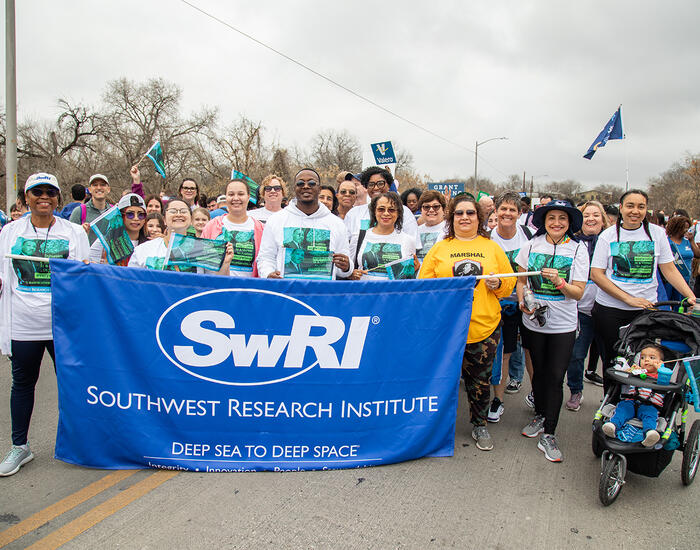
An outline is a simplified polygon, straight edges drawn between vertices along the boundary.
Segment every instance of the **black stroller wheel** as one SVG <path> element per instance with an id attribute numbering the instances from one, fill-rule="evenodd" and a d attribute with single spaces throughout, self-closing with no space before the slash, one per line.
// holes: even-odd
<path id="1" fill-rule="evenodd" d="M 606 451 L 603 454 L 603 467 L 599 484 L 599 498 L 602 504 L 607 506 L 613 503 L 618 496 L 625 482 L 624 480 L 626 467 L 626 461 L 624 456 Z"/>
<path id="2" fill-rule="evenodd" d="M 695 420 L 692 425 L 685 443 L 684 447 L 681 473 L 682 483 L 687 486 L 692 483 L 697 472 L 700 459 L 700 420 Z"/>

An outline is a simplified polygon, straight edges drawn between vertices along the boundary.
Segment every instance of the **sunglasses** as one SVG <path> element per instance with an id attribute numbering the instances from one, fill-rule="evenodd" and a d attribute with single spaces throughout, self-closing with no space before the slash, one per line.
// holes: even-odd
<path id="1" fill-rule="evenodd" d="M 264 190 L 265 192 L 270 191 L 280 192 L 282 191 L 282 187 L 278 185 L 269 185 L 271 186 L 266 186 Z"/>
<path id="2" fill-rule="evenodd" d="M 128 211 L 130 212 L 125 212 L 124 215 L 127 219 L 133 219 L 138 218 L 139 220 L 143 220 L 147 217 L 145 212 L 138 212 Z"/>
<path id="3" fill-rule="evenodd" d="M 305 181 L 300 180 L 295 183 L 296 187 L 300 188 L 305 186 L 306 185 L 307 185 L 312 188 L 316 186 L 318 184 L 317 182 L 313 180 Z"/>
<path id="4" fill-rule="evenodd" d="M 477 212 L 476 210 L 471 209 L 469 210 L 456 210 L 454 213 L 454 217 L 461 217 L 465 215 L 470 216 L 474 216 L 478 213 Z"/>
<path id="5" fill-rule="evenodd" d="M 443 207 L 439 204 L 435 205 L 431 205 L 426 204 L 422 205 L 422 210 L 426 211 L 430 211 L 432 210 L 437 212 L 438 211 Z"/>
<path id="6" fill-rule="evenodd" d="M 28 191 L 35 197 L 40 197 L 45 194 L 50 198 L 56 198 L 59 194 L 59 190 L 52 187 L 34 187 Z"/>
<path id="7" fill-rule="evenodd" d="M 381 214 L 385 213 L 394 214 L 398 213 L 396 208 L 378 207 L 377 206 L 376 211 L 376 212 Z"/>
<path id="8" fill-rule="evenodd" d="M 356 195 L 356 191 L 354 190 L 342 190 L 338 192 L 338 194 L 343 195 Z"/>

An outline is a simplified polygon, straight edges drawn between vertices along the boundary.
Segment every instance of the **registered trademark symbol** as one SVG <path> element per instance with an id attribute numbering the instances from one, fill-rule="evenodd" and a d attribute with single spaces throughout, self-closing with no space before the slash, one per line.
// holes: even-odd
<path id="1" fill-rule="evenodd" d="M 373 316 L 371 320 L 372 324 L 376 325 L 380 323 L 380 317 L 376 316 Z"/>

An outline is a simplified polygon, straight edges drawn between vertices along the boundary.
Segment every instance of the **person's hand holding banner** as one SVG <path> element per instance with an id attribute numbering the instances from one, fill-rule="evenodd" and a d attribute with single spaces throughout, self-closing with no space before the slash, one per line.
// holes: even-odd
<path id="1" fill-rule="evenodd" d="M 341 254 L 333 253 L 333 264 L 337 266 L 341 271 L 345 272 L 349 269 L 350 263 L 348 256 Z"/>

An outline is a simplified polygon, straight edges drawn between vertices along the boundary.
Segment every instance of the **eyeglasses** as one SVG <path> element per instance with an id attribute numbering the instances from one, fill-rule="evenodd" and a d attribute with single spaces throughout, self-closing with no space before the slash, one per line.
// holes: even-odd
<path id="1" fill-rule="evenodd" d="M 127 219 L 131 219 L 138 218 L 139 220 L 143 220 L 147 217 L 145 212 L 139 212 L 129 211 L 124 213 L 124 215 Z"/>
<path id="2" fill-rule="evenodd" d="M 378 207 L 377 206 L 376 211 L 376 212 L 381 214 L 385 213 L 394 214 L 398 213 L 396 208 Z"/>
<path id="3" fill-rule="evenodd" d="M 442 207 L 443 206 L 439 204 L 435 205 L 423 204 L 422 206 L 422 210 L 426 211 L 430 211 L 432 210 L 438 212 Z"/>
<path id="4" fill-rule="evenodd" d="M 50 198 L 56 198 L 59 194 L 59 190 L 52 187 L 34 187 L 28 191 L 35 197 L 40 197 L 45 194 Z"/>
<path id="5" fill-rule="evenodd" d="M 376 188 L 380 189 L 384 188 L 387 184 L 387 182 L 383 180 L 379 180 L 381 181 L 373 182 L 369 182 L 367 186 L 368 189 Z"/>
<path id="6" fill-rule="evenodd" d="M 304 181 L 300 180 L 295 183 L 296 187 L 301 188 L 307 185 L 312 188 L 316 186 L 319 183 L 313 180 Z"/>
<path id="7" fill-rule="evenodd" d="M 171 208 L 166 210 L 166 213 L 168 213 L 172 215 L 182 214 L 182 215 L 190 213 L 190 211 L 188 208 L 184 208 L 178 209 Z"/>
<path id="8" fill-rule="evenodd" d="M 281 192 L 282 191 L 282 187 L 278 185 L 270 185 L 265 187 L 264 192 L 271 191 L 277 192 Z"/>
<path id="9" fill-rule="evenodd" d="M 185 191 L 197 191 L 197 189 L 196 187 L 184 186 L 180 188 L 182 189 L 180 190 Z"/>
<path id="10" fill-rule="evenodd" d="M 461 217 L 465 215 L 468 216 L 474 216 L 478 213 L 477 212 L 476 210 L 471 209 L 469 210 L 456 210 L 454 213 L 454 217 Z"/>
<path id="11" fill-rule="evenodd" d="M 354 190 L 341 190 L 337 192 L 340 195 L 356 195 L 356 191 Z"/>

